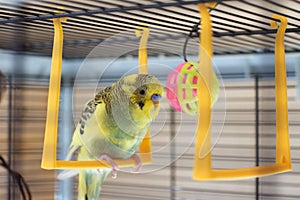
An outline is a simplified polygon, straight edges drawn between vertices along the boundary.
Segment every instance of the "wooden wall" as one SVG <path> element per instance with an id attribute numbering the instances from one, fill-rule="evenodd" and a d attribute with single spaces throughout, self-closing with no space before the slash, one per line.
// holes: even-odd
<path id="1" fill-rule="evenodd" d="M 289 79 L 288 84 L 290 138 L 293 163 L 293 171 L 288 173 L 260 178 L 258 190 L 254 179 L 250 179 L 234 181 L 217 181 L 199 182 L 192 180 L 193 155 L 194 151 L 195 117 L 189 116 L 172 111 L 165 100 L 160 115 L 152 126 L 153 164 L 143 168 L 143 174 L 131 174 L 127 168 L 120 172 L 117 179 L 108 178 L 103 187 L 102 199 L 143 199 L 147 200 L 160 199 L 218 199 L 222 200 L 233 199 L 255 199 L 258 191 L 259 199 L 284 199 L 295 200 L 300 198 L 299 188 L 300 184 L 300 109 L 299 111 L 300 101 L 296 99 L 295 81 Z M 274 85 L 272 80 L 260 80 L 258 86 L 259 102 L 258 113 L 256 113 L 255 94 L 255 79 L 250 79 L 246 81 L 242 80 L 225 81 L 224 90 L 227 97 L 221 96 L 218 103 L 214 106 L 213 123 L 213 142 L 217 143 L 213 150 L 213 166 L 217 168 L 240 167 L 249 167 L 255 165 L 255 148 L 256 114 L 259 114 L 259 141 L 260 165 L 266 165 L 275 161 L 275 118 Z M 11 90 L 7 91 L 0 106 L 0 154 L 7 159 L 10 152 L 13 168 L 21 173 L 29 185 L 34 199 L 45 200 L 59 198 L 61 189 L 57 185 L 55 178 L 57 172 L 42 170 L 40 166 L 44 132 L 47 97 L 47 82 L 34 80 L 24 81 L 13 80 Z M 7 172 L 0 168 L 0 199 L 7 199 L 8 195 L 7 183 L 8 185 Z M 79 104 L 80 98 L 89 94 L 81 93 L 74 97 L 77 103 L 74 112 L 79 113 L 83 105 Z M 18 191 L 15 187 L 10 199 L 21 199 Z M 11 121 L 8 117 L 10 112 L 9 107 L 9 91 L 11 95 Z M 11 135 L 11 151 L 9 151 L 8 136 L 9 131 Z M 76 199 L 76 178 L 74 178 L 74 195 L 73 199 Z M 223 127 L 224 112 L 226 114 Z M 226 99 L 226 108 L 223 107 Z"/>

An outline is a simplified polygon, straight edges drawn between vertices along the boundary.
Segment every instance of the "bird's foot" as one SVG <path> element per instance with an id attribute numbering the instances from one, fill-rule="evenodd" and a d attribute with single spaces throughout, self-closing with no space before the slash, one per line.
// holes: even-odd
<path id="1" fill-rule="evenodd" d="M 117 175 L 119 168 L 118 166 L 112 158 L 105 154 L 104 154 L 100 156 L 99 159 L 100 160 L 105 160 L 111 165 L 112 169 L 112 178 L 115 178 L 113 179 L 117 178 Z"/>
<path id="2" fill-rule="evenodd" d="M 140 158 L 136 153 L 132 155 L 132 157 L 136 163 L 136 166 L 133 168 L 132 173 L 140 173 L 142 168 L 142 163 Z"/>

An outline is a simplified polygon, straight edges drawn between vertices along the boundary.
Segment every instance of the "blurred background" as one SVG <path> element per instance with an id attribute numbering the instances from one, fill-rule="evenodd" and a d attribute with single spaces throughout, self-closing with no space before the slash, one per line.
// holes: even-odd
<path id="1" fill-rule="evenodd" d="M 58 159 L 64 159 L 76 124 L 86 101 L 94 96 L 96 92 L 125 75 L 137 72 L 139 39 L 135 35 L 136 27 L 146 23 L 150 31 L 148 46 L 149 73 L 155 75 L 165 84 L 167 76 L 173 69 L 184 61 L 184 48 L 189 61 L 198 61 L 199 35 L 201 31 L 200 25 L 195 32 L 190 32 L 200 19 L 197 4 L 209 0 L 169 0 L 165 1 L 153 0 L 92 1 L 68 0 L 69 1 L 47 0 L 36 1 L 32 0 L 15 1 L 0 0 L 0 68 L 1 74 L 0 135 L 0 154 L 12 170 L 20 173 L 28 185 L 33 199 L 77 199 L 77 177 L 64 181 L 56 181 L 57 170 L 45 170 L 40 168 L 43 146 L 53 39 L 53 18 L 68 17 L 67 21 L 63 23 L 64 39 L 62 79 L 59 118 L 58 143 Z M 192 179 L 194 152 L 194 142 L 197 125 L 197 117 L 174 111 L 165 97 L 158 118 L 151 127 L 153 155 L 153 164 L 144 166 L 141 174 L 131 174 L 129 169 L 123 169 L 119 174 L 117 179 L 108 178 L 103 187 L 101 199 L 180 199 L 184 200 L 201 199 L 282 199 L 295 200 L 300 198 L 299 190 L 300 184 L 300 89 L 299 85 L 300 77 L 300 0 L 287 0 L 283 2 L 272 0 L 242 1 L 222 0 L 210 12 L 213 24 L 213 46 L 214 50 L 213 65 L 220 82 L 220 96 L 213 108 L 212 124 L 213 168 L 227 168 L 250 167 L 258 165 L 267 165 L 275 162 L 276 138 L 274 68 L 274 43 L 277 29 L 271 29 L 269 24 L 273 14 L 277 13 L 287 17 L 288 24 L 285 36 L 285 46 L 287 74 L 290 140 L 293 171 L 265 177 L 231 181 L 196 181 Z M 18 183 L 9 174 L 5 168 L 0 167 L 0 199 L 16 200 L 22 198 Z M 183 47 L 190 33 L 186 48 Z"/>

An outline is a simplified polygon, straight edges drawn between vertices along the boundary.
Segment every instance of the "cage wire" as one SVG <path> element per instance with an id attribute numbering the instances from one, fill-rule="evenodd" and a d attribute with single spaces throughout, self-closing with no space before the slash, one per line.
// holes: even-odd
<path id="1" fill-rule="evenodd" d="M 52 18 L 68 17 L 67 22 L 63 23 L 65 37 L 64 44 L 64 59 L 68 60 L 84 58 L 100 43 L 117 34 L 128 31 L 134 32 L 137 27 L 146 22 L 151 30 L 149 41 L 153 46 L 163 43 L 171 49 L 176 49 L 183 44 L 196 23 L 199 23 L 199 14 L 195 4 L 212 1 L 208 0 L 171 0 L 167 1 L 153 0 L 136 1 L 132 0 L 114 1 L 89 0 L 83 1 L 78 0 L 60 1 L 42 0 L 7 1 L 1 0 L 0 5 L 0 48 L 19 54 L 45 56 L 51 56 L 52 49 L 53 29 Z M 190 148 L 175 162 L 161 170 L 133 178 L 127 174 L 122 174 L 117 182 L 109 178 L 104 187 L 102 197 L 106 199 L 121 198 L 126 199 L 197 199 L 202 198 L 235 199 L 299 199 L 300 154 L 299 149 L 299 102 L 293 100 L 289 105 L 289 111 L 291 135 L 291 147 L 294 171 L 282 175 L 227 183 L 221 182 L 199 183 L 190 180 L 194 149 Z M 224 80 L 235 80 L 225 82 L 227 105 L 227 119 L 223 129 L 222 137 L 214 149 L 214 166 L 232 167 L 256 164 L 266 164 L 274 162 L 274 134 L 275 120 L 273 73 L 258 73 L 252 72 L 245 82 L 244 75 L 229 73 L 221 75 Z M 1 134 L 1 152 L 11 156 L 12 170 L 16 170 L 25 177 L 32 192 L 33 198 L 44 199 L 53 199 L 55 191 L 62 190 L 55 185 L 55 173 L 39 170 L 45 114 L 47 91 L 47 77 L 27 77 L 13 73 L 6 89 L 7 96 L 3 98 L 0 122 L 4 134 Z M 274 41 L 276 30 L 269 27 L 271 16 L 276 13 L 286 16 L 289 21 L 285 36 L 286 53 L 298 53 L 300 49 L 300 22 L 300 2 L 295 0 L 278 1 L 274 0 L 242 1 L 222 0 L 210 12 L 213 24 L 213 39 L 214 55 L 261 54 L 274 52 Z M 170 109 L 162 141 L 172 140 L 179 121 L 183 120 L 181 126 L 186 130 L 186 136 L 192 135 L 193 120 L 187 117 L 182 119 L 179 114 Z M 1 180 L 8 180 L 0 183 L 1 189 L 0 198 L 17 199 L 18 191 L 9 188 L 14 184 L 6 178 L 6 172 L 0 171 Z M 177 157 L 189 140 L 184 136 L 177 138 L 170 151 L 161 153 L 158 157 L 171 159 Z M 289 101 L 296 98 L 296 83 L 293 78 L 295 72 L 287 72 L 288 76 Z M 126 35 L 118 41 L 110 43 L 112 49 L 120 48 L 120 42 L 131 42 Z M 115 51 L 109 49 L 94 58 L 114 57 Z M 167 57 L 174 56 L 165 52 L 148 51 L 154 57 L 162 53 Z M 201 26 L 199 26 L 190 36 L 196 38 L 201 34 Z M 161 141 L 154 139 L 154 147 L 160 148 Z M 14 141 L 10 151 L 5 141 Z M 187 56 L 196 51 L 188 46 Z M 130 56 L 137 57 L 137 51 L 132 51 Z M 18 99 L 22 99 L 22 104 L 18 104 Z M 66 82 L 63 87 L 70 84 Z M 219 107 L 216 111 L 222 111 Z M 76 183 L 71 189 L 75 189 Z"/>

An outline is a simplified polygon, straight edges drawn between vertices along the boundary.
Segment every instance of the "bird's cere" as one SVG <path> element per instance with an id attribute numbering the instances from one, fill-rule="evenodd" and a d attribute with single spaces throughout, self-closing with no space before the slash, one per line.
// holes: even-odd
<path id="1" fill-rule="evenodd" d="M 152 100 L 154 104 L 158 104 L 160 101 L 162 97 L 160 97 L 162 96 L 158 94 L 154 94 L 151 96 L 151 100 Z"/>

